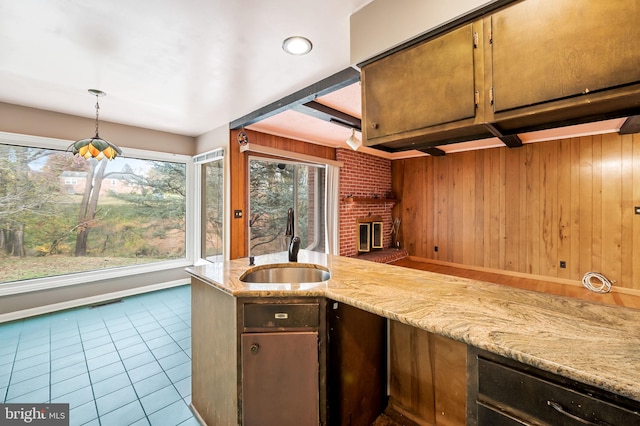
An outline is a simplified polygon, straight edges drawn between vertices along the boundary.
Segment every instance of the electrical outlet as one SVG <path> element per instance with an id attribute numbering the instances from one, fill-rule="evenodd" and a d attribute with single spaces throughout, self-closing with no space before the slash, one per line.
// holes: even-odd
<path id="1" fill-rule="evenodd" d="M 438 246 L 434 246 L 434 252 L 438 252 Z"/>
<path id="2" fill-rule="evenodd" d="M 234 210 L 234 218 L 241 218 L 243 217 L 242 210 Z"/>
<path id="3" fill-rule="evenodd" d="M 636 215 L 640 215 L 640 206 L 635 206 L 634 209 Z"/>
<path id="4" fill-rule="evenodd" d="M 560 268 L 566 268 L 566 261 L 560 261 Z"/>

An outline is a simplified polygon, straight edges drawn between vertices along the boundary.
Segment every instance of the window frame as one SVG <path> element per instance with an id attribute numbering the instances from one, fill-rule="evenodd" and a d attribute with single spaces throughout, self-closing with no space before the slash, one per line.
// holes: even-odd
<path id="1" fill-rule="evenodd" d="M 215 263 L 213 260 L 207 259 L 204 255 L 205 240 L 204 211 L 204 196 L 205 192 L 204 171 L 206 164 L 216 161 L 221 161 L 223 169 L 223 233 L 223 247 L 222 260 L 228 260 L 228 234 L 227 227 L 228 223 L 227 218 L 227 187 L 229 178 L 227 175 L 227 164 L 228 160 L 225 148 L 219 147 L 193 157 L 194 169 L 194 192 L 199 195 L 194 201 L 193 217 L 194 233 L 198 238 L 194 240 L 194 260 L 193 265 L 199 265 Z"/>
<path id="2" fill-rule="evenodd" d="M 186 267 L 193 265 L 196 240 L 194 221 L 195 194 L 194 163 L 192 156 L 131 148 L 124 148 L 124 155 L 147 160 L 154 160 L 181 163 L 185 164 L 186 185 L 185 226 L 185 258 L 135 265 L 81 272 L 74 272 L 61 275 L 0 283 L 0 296 L 10 295 L 90 283 L 117 278 L 128 278 L 134 275 Z M 47 149 L 52 149 L 64 152 L 73 141 L 39 136 L 0 132 L 0 144 Z"/>

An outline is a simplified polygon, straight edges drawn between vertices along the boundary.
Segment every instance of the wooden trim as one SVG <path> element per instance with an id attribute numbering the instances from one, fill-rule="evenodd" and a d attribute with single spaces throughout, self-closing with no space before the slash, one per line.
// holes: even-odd
<path id="1" fill-rule="evenodd" d="M 506 276 L 536 280 L 560 284 L 582 287 L 581 281 L 540 275 L 523 273 L 498 269 L 467 265 L 425 258 L 409 255 L 407 258 L 412 261 L 437 265 L 453 267 L 466 270 L 490 273 Z M 612 293 L 626 294 L 636 296 L 640 296 L 640 290 L 622 287 L 616 287 L 615 283 L 611 290 Z"/>
<path id="2" fill-rule="evenodd" d="M 344 162 L 303 154 L 293 152 L 275 148 L 252 144 L 248 144 L 240 147 L 240 152 L 243 153 L 245 152 L 256 153 L 289 159 L 292 159 L 306 162 L 316 164 L 332 165 L 338 167 L 344 167 Z"/>

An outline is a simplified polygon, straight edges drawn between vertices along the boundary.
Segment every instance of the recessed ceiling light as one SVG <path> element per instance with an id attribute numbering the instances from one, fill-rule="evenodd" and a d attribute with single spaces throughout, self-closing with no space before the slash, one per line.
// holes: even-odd
<path id="1" fill-rule="evenodd" d="M 295 55 L 303 55 L 309 53 L 312 49 L 312 45 L 311 41 L 304 37 L 298 36 L 294 36 L 288 38 L 284 40 L 282 47 L 284 51 L 290 54 Z"/>

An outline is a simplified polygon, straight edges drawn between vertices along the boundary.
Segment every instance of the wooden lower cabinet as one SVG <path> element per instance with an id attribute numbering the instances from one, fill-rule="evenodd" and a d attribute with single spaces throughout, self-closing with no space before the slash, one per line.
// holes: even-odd
<path id="1" fill-rule="evenodd" d="M 389 407 L 388 412 L 391 416 L 398 415 L 410 420 L 419 425 L 464 425 L 466 420 L 466 388 L 467 348 L 466 344 L 412 327 L 396 321 L 390 321 L 389 347 L 390 361 L 389 388 Z"/>

